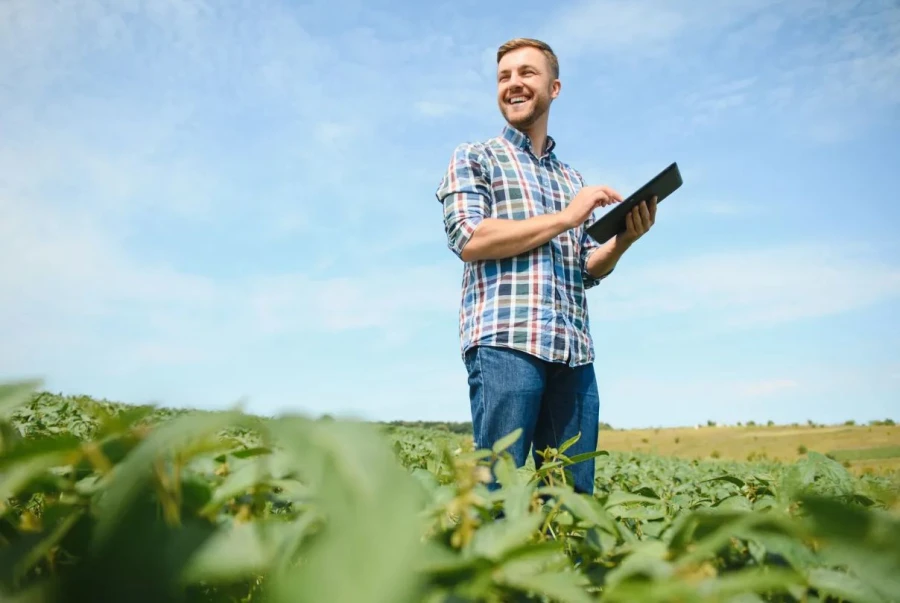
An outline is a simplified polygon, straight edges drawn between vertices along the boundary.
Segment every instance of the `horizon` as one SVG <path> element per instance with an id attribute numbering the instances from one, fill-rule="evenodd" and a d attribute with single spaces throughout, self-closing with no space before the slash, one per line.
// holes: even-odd
<path id="1" fill-rule="evenodd" d="M 863 423 L 851 419 L 829 423 L 818 423 L 810 419 L 804 422 L 778 423 L 771 420 L 758 422 L 754 420 L 744 421 L 739 420 L 735 423 L 721 423 L 710 420 L 694 424 L 675 424 L 664 426 L 649 424 L 627 427 L 612 425 L 601 420 L 599 423 L 601 431 L 651 431 L 751 427 L 763 428 L 800 427 L 814 428 L 894 426 L 896 422 L 892 415 L 878 419 L 872 419 Z M 160 411 L 191 412 L 202 412 L 235 411 L 264 419 L 274 419 L 291 414 L 298 415 L 296 410 L 284 409 L 276 413 L 258 414 L 244 408 L 242 402 L 216 408 L 174 407 L 158 401 L 149 401 L 134 403 L 96 397 L 88 393 L 58 392 L 38 388 L 33 391 L 32 396 L 39 398 L 44 395 L 57 398 L 88 398 L 93 402 L 123 406 L 138 406 L 145 405 Z M 432 429 L 439 425 L 460 427 L 473 424 L 471 419 L 463 420 L 433 419 L 429 420 L 413 419 L 368 419 L 351 415 L 334 415 L 327 412 L 319 415 L 299 414 L 310 420 L 345 420 L 388 425 L 394 424 L 419 428 Z M 28 379 L 22 379 L 15 382 L 0 382 L 0 386 L 27 383 Z"/>
<path id="2" fill-rule="evenodd" d="M 549 129 L 560 159 L 582 172 L 588 184 L 609 184 L 625 196 L 675 160 L 685 184 L 659 206 L 656 226 L 625 255 L 611 276 L 587 292 L 603 422 L 624 430 L 745 422 L 862 424 L 894 417 L 900 401 L 900 284 L 897 194 L 888 177 L 900 162 L 900 10 L 895 2 L 791 0 L 681 3 L 588 0 L 558 4 L 551 14 L 538 2 L 442 6 L 314 3 L 236 0 L 211 7 L 197 0 L 156 0 L 119 7 L 97 0 L 48 7 L 36 0 L 12 0 L 0 6 L 0 209 L 0 298 L 0 380 L 40 377 L 48 390 L 127 403 L 218 410 L 245 398 L 252 413 L 298 412 L 381 420 L 470 422 L 468 390 L 457 334 L 462 263 L 448 250 L 435 192 L 456 144 L 497 136 L 504 124 L 494 98 L 495 49 L 512 36 L 540 37 L 560 55 L 562 95 L 552 104 Z"/>

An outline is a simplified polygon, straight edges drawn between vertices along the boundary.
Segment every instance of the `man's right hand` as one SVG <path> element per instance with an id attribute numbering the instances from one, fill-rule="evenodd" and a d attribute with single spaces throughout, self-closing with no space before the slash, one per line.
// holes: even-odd
<path id="1" fill-rule="evenodd" d="M 569 229 L 574 228 L 584 223 L 596 208 L 623 201 L 621 195 L 610 187 L 603 185 L 583 186 L 578 193 L 561 213 L 565 223 Z"/>

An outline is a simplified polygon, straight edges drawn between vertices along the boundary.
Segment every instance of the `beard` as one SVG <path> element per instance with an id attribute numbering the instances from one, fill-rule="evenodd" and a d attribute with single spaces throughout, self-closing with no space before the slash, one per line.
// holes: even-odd
<path id="1" fill-rule="evenodd" d="M 525 103 L 525 107 L 508 105 L 505 101 L 500 101 L 499 106 L 501 113 L 508 123 L 517 129 L 522 130 L 529 128 L 548 111 L 550 103 L 549 98 L 539 94 L 533 94 L 531 98 Z"/>

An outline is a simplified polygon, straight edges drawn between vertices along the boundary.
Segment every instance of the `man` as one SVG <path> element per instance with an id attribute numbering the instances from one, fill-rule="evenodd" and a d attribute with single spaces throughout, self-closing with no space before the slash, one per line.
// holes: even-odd
<path id="1" fill-rule="evenodd" d="M 448 247 L 464 261 L 460 323 L 461 349 L 468 376 L 475 445 L 485 449 L 520 426 L 524 434 L 509 450 L 520 467 L 533 444 L 535 465 L 542 465 L 537 451 L 558 446 L 579 433 L 578 443 L 566 452 L 569 456 L 597 449 L 599 422 L 599 401 L 585 292 L 611 273 L 624 252 L 655 223 L 655 202 L 641 205 L 627 216 L 627 231 L 601 246 L 585 234 L 585 223 L 595 209 L 623 199 L 609 186 L 585 186 L 580 173 L 556 158 L 554 140 L 548 134 L 549 109 L 561 88 L 557 56 L 545 42 L 520 37 L 503 44 L 497 52 L 497 103 L 507 123 L 499 135 L 487 141 L 457 145 L 436 195 L 443 206 Z M 593 494 L 595 466 L 593 460 L 572 466 L 573 485 L 577 492 Z"/>

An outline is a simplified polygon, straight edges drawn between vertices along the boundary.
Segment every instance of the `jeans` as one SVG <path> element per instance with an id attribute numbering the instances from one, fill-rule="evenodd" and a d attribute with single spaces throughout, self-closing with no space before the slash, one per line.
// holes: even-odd
<path id="1" fill-rule="evenodd" d="M 490 448 L 494 442 L 518 428 L 523 430 L 521 437 L 508 449 L 519 468 L 525 464 L 530 448 L 534 446 L 533 456 L 536 467 L 540 467 L 543 460 L 536 452 L 547 447 L 557 447 L 580 431 L 580 439 L 564 453 L 569 457 L 597 449 L 599 430 L 599 397 L 593 364 L 573 367 L 558 363 L 551 363 L 510 348 L 479 346 L 466 351 L 465 360 L 468 377 L 475 446 L 479 448 Z M 594 494 L 595 462 L 593 458 L 570 467 L 576 492 Z M 495 481 L 490 487 L 497 488 Z"/>

